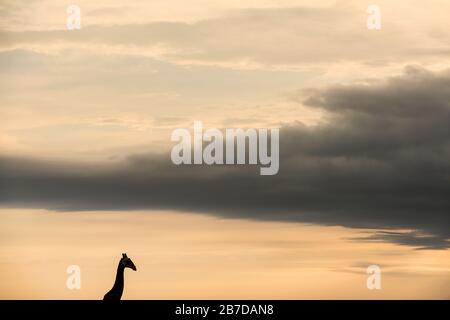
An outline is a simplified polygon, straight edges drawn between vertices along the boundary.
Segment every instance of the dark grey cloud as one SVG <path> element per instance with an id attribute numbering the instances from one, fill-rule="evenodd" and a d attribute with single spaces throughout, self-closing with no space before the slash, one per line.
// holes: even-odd
<path id="1" fill-rule="evenodd" d="M 445 249 L 449 247 L 449 238 L 441 235 L 425 235 L 415 231 L 409 232 L 380 231 L 378 231 L 366 237 L 355 237 L 350 239 L 359 241 L 394 242 L 400 244 L 409 246 L 413 246 L 417 248 L 417 250 L 432 249 Z"/>
<path id="2" fill-rule="evenodd" d="M 38 207 L 60 210 L 124 210 L 162 208 L 185 211 L 190 210 L 229 217 L 284 221 L 295 221 L 363 228 L 388 229 L 404 228 L 412 231 L 408 233 L 382 232 L 363 239 L 374 241 L 390 241 L 422 248 L 448 248 L 450 199 L 450 71 L 435 73 L 416 68 L 408 68 L 404 75 L 369 85 L 339 86 L 322 90 L 309 91 L 302 99 L 307 105 L 328 110 L 332 115 L 327 123 L 318 127 L 307 127 L 298 123 L 280 128 L 280 172 L 274 176 L 260 176 L 258 166 L 176 166 L 171 163 L 169 154 L 159 155 L 152 154 L 131 156 L 121 163 L 106 165 L 88 165 L 6 157 L 0 158 L 0 202 L 3 206 Z"/>

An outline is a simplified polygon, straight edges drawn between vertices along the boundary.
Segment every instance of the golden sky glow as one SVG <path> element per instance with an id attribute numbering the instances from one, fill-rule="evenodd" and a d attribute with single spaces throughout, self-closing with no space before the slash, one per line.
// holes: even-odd
<path id="1" fill-rule="evenodd" d="M 0 213 L 2 217 L 2 233 L 0 267 L 2 278 L 0 285 L 0 298 L 51 299 L 100 299 L 112 286 L 118 261 L 122 252 L 126 252 L 137 266 L 137 272 L 126 270 L 124 299 L 324 299 L 382 299 L 448 298 L 450 256 L 446 250 L 412 250 L 408 247 L 383 243 L 357 243 L 347 238 L 364 234 L 367 230 L 324 227 L 300 224 L 221 219 L 189 213 L 177 213 L 161 211 L 147 212 L 52 212 L 37 210 L 12 210 L 2 209 Z M 366 285 L 366 267 L 372 264 L 380 265 L 382 272 L 382 290 L 367 290 Z M 74 264 L 81 267 L 81 290 L 66 289 L 66 267 Z"/>

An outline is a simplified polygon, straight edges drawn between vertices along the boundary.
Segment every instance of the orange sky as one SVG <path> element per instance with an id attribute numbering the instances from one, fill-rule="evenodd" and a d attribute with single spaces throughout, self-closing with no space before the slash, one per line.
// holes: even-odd
<path id="1" fill-rule="evenodd" d="M 315 226 L 305 224 L 265 222 L 214 218 L 206 215 L 154 211 L 140 212 L 54 212 L 39 210 L 2 209 L 0 213 L 2 220 L 0 228 L 0 299 L 100 299 L 112 286 L 118 261 L 122 252 L 126 252 L 137 266 L 137 272 L 126 269 L 124 299 L 337 299 L 447 299 L 450 275 L 448 250 L 414 250 L 410 247 L 381 243 L 360 243 L 348 240 L 349 237 L 361 235 L 365 230 Z M 366 267 L 371 264 L 380 265 L 382 273 L 382 290 L 368 290 L 366 286 Z M 81 290 L 66 289 L 66 268 L 70 265 L 79 265 L 81 269 Z"/>

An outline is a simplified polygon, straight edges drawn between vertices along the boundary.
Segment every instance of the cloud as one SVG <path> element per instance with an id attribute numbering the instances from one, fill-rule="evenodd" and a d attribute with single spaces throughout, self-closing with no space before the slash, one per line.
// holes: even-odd
<path id="1" fill-rule="evenodd" d="M 393 242 L 404 245 L 416 247 L 418 250 L 431 249 L 445 249 L 450 246 L 449 239 L 444 236 L 428 235 L 424 235 L 417 232 L 402 232 L 382 231 L 378 231 L 373 234 L 366 237 L 355 237 L 350 239 L 360 241 Z"/>
<path id="2" fill-rule="evenodd" d="M 360 228 L 391 229 L 406 229 L 415 231 L 399 234 L 386 232 L 375 234 L 366 240 L 395 242 L 423 248 L 448 248 L 450 199 L 450 70 L 438 73 L 411 67 L 402 75 L 379 83 L 340 86 L 292 94 L 291 98 L 328 111 L 331 115 L 325 124 L 313 127 L 295 123 L 282 127 L 280 133 L 280 172 L 274 176 L 260 176 L 257 166 L 175 166 L 171 162 L 168 154 L 135 155 L 120 163 L 98 164 L 78 164 L 44 160 L 14 158 L 5 156 L 0 161 L 0 203 L 5 206 L 36 207 L 60 210 L 124 210 L 162 208 L 184 211 L 194 211 L 228 217 L 284 221 L 295 221 Z"/>
<path id="3" fill-rule="evenodd" d="M 106 46 L 113 52 L 126 53 L 156 57 L 174 63 L 187 64 L 216 65 L 238 68 L 285 68 L 289 70 L 296 66 L 350 61 L 356 63 L 402 62 L 411 57 L 426 57 L 447 56 L 449 50 L 448 35 L 445 31 L 440 31 L 439 23 L 432 21 L 429 26 L 436 26 L 434 33 L 416 33 L 417 26 L 412 22 L 403 26 L 400 19 L 383 19 L 383 28 L 378 32 L 372 32 L 366 29 L 365 9 L 358 5 L 344 5 L 339 3 L 331 6 L 321 7 L 300 6 L 285 8 L 258 8 L 234 10 L 225 15 L 193 22 L 165 21 L 142 23 L 126 23 L 110 25 L 88 25 L 75 32 L 65 30 L 15 31 L 4 32 L 0 34 L 2 48 L 28 48 L 47 50 L 53 46 L 64 48 L 77 48 L 85 44 L 95 50 Z M 410 14 L 411 19 L 416 19 L 416 15 Z"/>

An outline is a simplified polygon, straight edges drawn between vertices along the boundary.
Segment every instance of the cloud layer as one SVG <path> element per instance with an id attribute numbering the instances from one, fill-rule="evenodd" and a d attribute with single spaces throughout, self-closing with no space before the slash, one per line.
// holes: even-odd
<path id="1" fill-rule="evenodd" d="M 95 51 L 107 48 L 109 52 L 155 57 L 172 63 L 196 65 L 216 65 L 237 68 L 291 69 L 297 67 L 343 62 L 383 64 L 430 56 L 431 61 L 437 57 L 447 56 L 450 51 L 448 43 L 449 36 L 447 30 L 440 25 L 441 19 L 435 14 L 437 21 L 428 21 L 429 29 L 423 29 L 420 14 L 414 11 L 405 11 L 405 15 L 412 17 L 414 22 L 405 23 L 390 16 L 383 20 L 383 28 L 377 32 L 370 32 L 366 26 L 366 7 L 358 3 L 351 4 L 338 2 L 334 5 L 313 7 L 305 6 L 274 8 L 255 8 L 232 10 L 227 14 L 193 22 L 177 21 L 154 21 L 143 23 L 115 23 L 99 25 L 88 25 L 75 32 L 69 32 L 63 28 L 31 31 L 7 31 L 0 34 L 0 49 L 23 48 L 46 52 L 52 49 L 57 51 L 87 47 Z"/>
<path id="2" fill-rule="evenodd" d="M 160 155 L 152 154 L 131 156 L 123 163 L 111 165 L 91 165 L 6 157 L 0 159 L 0 202 L 5 206 L 38 207 L 60 210 L 126 210 L 152 208 L 165 208 L 184 211 L 196 211 L 228 217 L 307 222 L 350 227 L 383 229 L 400 228 L 415 230 L 407 234 L 380 233 L 367 240 L 396 242 L 426 248 L 447 248 L 449 243 L 450 178 L 450 70 L 438 73 L 411 67 L 401 76 L 370 84 L 341 86 L 292 93 L 289 98 L 313 107 L 327 110 L 331 115 L 326 124 L 309 128 L 299 123 L 283 126 L 280 133 L 280 170 L 277 176 L 259 176 L 257 167 L 245 166 L 176 166 L 171 164 L 169 154 Z"/>

